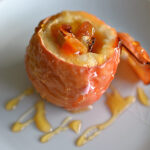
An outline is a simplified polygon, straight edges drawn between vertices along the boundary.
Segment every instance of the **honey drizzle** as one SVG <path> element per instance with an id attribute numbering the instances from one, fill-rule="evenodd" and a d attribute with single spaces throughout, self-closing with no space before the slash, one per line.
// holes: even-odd
<path id="1" fill-rule="evenodd" d="M 124 98 L 122 98 L 120 94 L 119 94 L 117 90 L 113 89 L 112 88 L 112 92 L 111 94 L 107 94 L 107 98 L 106 103 L 109 108 L 111 112 L 112 116 L 110 119 L 105 122 L 104 123 L 92 126 L 85 130 L 81 136 L 76 140 L 76 144 L 77 146 L 81 146 L 88 142 L 89 141 L 93 139 L 98 135 L 100 134 L 100 132 L 113 123 L 113 121 L 117 118 L 120 113 L 132 103 L 134 102 L 135 98 L 131 96 Z M 90 134 L 92 131 L 93 133 L 88 136 L 89 132 Z"/>
<path id="2" fill-rule="evenodd" d="M 146 106 L 150 106 L 150 102 L 146 94 L 142 88 L 138 87 L 137 90 L 138 99 L 140 102 L 142 104 Z"/>
<path id="3" fill-rule="evenodd" d="M 77 110 L 70 110 L 69 112 L 73 113 L 74 114 L 80 113 L 83 112 L 89 111 L 93 109 L 93 107 L 94 106 L 90 105 L 88 106 L 85 108 L 84 108 Z"/>
<path id="4" fill-rule="evenodd" d="M 48 142 L 48 140 L 50 140 L 54 135 L 59 134 L 59 133 L 68 129 L 68 126 L 66 126 L 67 124 L 71 119 L 71 117 L 68 117 L 64 119 L 64 120 L 59 127 L 58 127 L 52 131 L 45 134 L 40 138 L 40 141 L 43 143 Z"/>
<path id="5" fill-rule="evenodd" d="M 26 117 L 34 111 L 34 107 L 29 108 L 23 115 L 21 115 L 19 119 L 14 123 L 13 124 L 11 128 L 12 132 L 20 132 L 21 131 L 26 127 L 31 124 L 34 120 L 33 118 L 32 118 L 24 122 L 22 122 Z"/>
<path id="6" fill-rule="evenodd" d="M 29 109 L 22 115 L 21 116 L 12 126 L 11 130 L 14 132 L 18 132 L 22 130 L 33 122 L 35 122 L 36 126 L 40 131 L 44 132 L 48 132 L 52 129 L 50 124 L 46 118 L 45 116 L 45 112 L 44 101 L 42 100 L 40 100 L 36 102 L 35 106 L 34 106 Z M 35 109 L 36 111 L 36 112 L 33 118 L 30 119 L 24 122 L 23 121 L 26 117 L 34 111 Z"/>
<path id="7" fill-rule="evenodd" d="M 33 88 L 29 88 L 27 89 L 22 93 L 16 97 L 8 101 L 6 105 L 5 104 L 5 109 L 9 111 L 15 109 L 19 103 L 24 97 L 25 96 L 33 94 L 33 90 L 34 92 Z"/>
<path id="8" fill-rule="evenodd" d="M 81 126 L 82 124 L 80 120 L 74 120 L 70 122 L 68 126 L 69 126 L 69 128 L 77 134 L 80 132 Z"/>
<path id="9" fill-rule="evenodd" d="M 44 132 L 48 132 L 52 130 L 51 124 L 50 124 L 46 118 L 45 109 L 45 104 L 43 100 L 39 100 L 35 105 L 36 112 L 34 118 L 35 123 L 37 128 L 41 131 Z"/>

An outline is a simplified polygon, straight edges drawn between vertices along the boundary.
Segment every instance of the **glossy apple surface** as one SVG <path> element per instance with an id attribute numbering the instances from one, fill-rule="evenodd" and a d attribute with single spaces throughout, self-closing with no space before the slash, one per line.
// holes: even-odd
<path id="1" fill-rule="evenodd" d="M 55 19 L 61 15 L 61 14 L 46 18 L 45 20 L 41 21 L 37 28 L 36 27 L 35 32 L 31 39 L 28 47 L 27 48 L 25 60 L 26 68 L 29 78 L 36 90 L 40 93 L 41 97 L 52 103 L 56 105 L 64 108 L 68 110 L 74 110 L 83 108 L 88 106 L 92 104 L 99 99 L 106 90 L 113 79 L 120 59 L 120 49 L 118 46 L 118 40 L 117 33 L 114 29 L 107 25 L 105 23 L 94 16 L 84 12 L 69 12 L 71 13 L 75 13 L 80 16 L 89 20 L 94 24 L 98 26 L 105 26 L 105 30 L 111 30 L 113 35 L 113 40 L 105 46 L 111 45 L 111 54 L 109 49 L 106 48 L 104 57 L 107 57 L 100 64 L 88 66 L 84 65 L 80 65 L 72 63 L 70 63 L 64 59 L 62 59 L 56 55 L 50 50 L 45 46 L 41 35 L 40 34 L 44 25 L 51 21 L 51 19 L 55 20 Z M 110 36 L 105 34 L 106 38 L 102 40 L 107 40 L 107 36 Z"/>

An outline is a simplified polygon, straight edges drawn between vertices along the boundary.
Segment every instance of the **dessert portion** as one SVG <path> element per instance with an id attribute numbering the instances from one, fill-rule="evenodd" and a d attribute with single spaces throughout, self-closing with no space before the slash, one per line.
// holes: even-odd
<path id="1" fill-rule="evenodd" d="M 32 83 L 36 90 L 40 93 L 41 97 L 52 103 L 56 105 L 64 108 L 68 110 L 77 110 L 85 108 L 97 101 L 106 90 L 114 77 L 119 62 L 120 54 L 120 48 L 118 45 L 118 36 L 116 30 L 105 24 L 105 23 L 94 16 L 85 12 L 77 11 L 65 11 L 50 17 L 49 17 L 40 22 L 33 35 L 27 48 L 26 57 L 26 69 L 29 77 Z"/>
<path id="2" fill-rule="evenodd" d="M 150 59 L 148 53 L 141 47 L 140 43 L 134 40 L 129 34 L 120 32 L 117 33 L 116 30 L 94 16 L 85 12 L 79 11 L 64 11 L 51 17 L 49 17 L 40 22 L 33 35 L 27 48 L 25 63 L 28 76 L 36 90 L 40 93 L 41 97 L 54 104 L 73 112 L 87 109 L 92 104 L 99 99 L 106 90 L 113 79 L 120 59 L 120 50 L 128 54 L 127 60 L 141 80 L 146 84 L 150 83 Z"/>
<path id="3" fill-rule="evenodd" d="M 114 77 L 120 58 L 120 51 L 126 54 L 128 62 L 145 85 L 146 84 L 150 83 L 150 58 L 147 52 L 141 47 L 140 43 L 134 40 L 129 34 L 120 32 L 117 33 L 116 30 L 107 25 L 96 17 L 85 12 L 77 11 L 65 11 L 47 18 L 40 22 L 33 35 L 27 48 L 25 63 L 26 63 L 26 68 L 28 75 L 36 90 L 40 93 L 41 97 L 56 105 L 64 108 L 73 113 L 77 113 L 91 109 L 94 102 L 97 101 L 106 90 Z M 40 99 L 35 104 L 19 117 L 16 122 L 15 121 L 10 129 L 14 132 L 20 132 L 34 122 L 37 128 L 37 129 L 44 133 L 40 138 L 40 142 L 44 143 L 47 142 L 56 135 L 64 131 L 71 130 L 78 134 L 80 131 L 82 124 L 82 120 L 71 120 L 71 117 L 66 117 L 58 127 L 53 128 L 47 118 L 45 107 L 45 101 Z M 112 116 L 105 122 L 90 126 L 76 139 L 76 146 L 82 146 L 93 139 L 114 122 L 119 115 L 135 101 L 135 97 L 133 96 L 122 97 L 116 89 L 112 88 L 112 93 L 106 93 L 106 104 Z M 5 106 L 6 110 L 10 111 L 14 110 L 25 97 L 31 95 L 34 91 L 32 87 L 25 90 L 25 91 L 9 101 Z M 144 106 L 150 106 L 149 98 L 142 88 L 138 87 L 137 90 L 138 99 Z M 34 115 L 27 120 L 24 120 L 31 115 L 34 111 Z"/>

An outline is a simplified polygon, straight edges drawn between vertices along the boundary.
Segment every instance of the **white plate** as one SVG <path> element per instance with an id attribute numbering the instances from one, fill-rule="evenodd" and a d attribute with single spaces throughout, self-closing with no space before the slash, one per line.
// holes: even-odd
<path id="1" fill-rule="evenodd" d="M 150 150 L 150 113 L 149 109 L 141 105 L 137 102 L 134 104 L 117 119 L 113 124 L 113 125 L 101 132 L 101 134 L 92 141 L 80 148 L 75 147 L 74 143 L 78 135 L 70 131 L 67 131 L 55 136 L 52 140 L 45 144 L 41 144 L 38 140 L 42 133 L 37 130 L 34 125 L 28 127 L 20 133 L 11 133 L 10 128 L 11 124 L 18 118 L 20 114 L 24 112 L 27 108 L 31 106 L 39 96 L 35 95 L 28 97 L 23 101 L 22 101 L 17 109 L 11 112 L 5 111 L 4 106 L 7 101 L 21 92 L 29 86 L 30 86 L 24 67 L 24 59 L 25 49 L 36 25 L 37 25 L 39 21 L 47 16 L 54 14 L 62 10 L 84 10 L 97 16 L 113 27 L 120 31 L 128 32 L 129 33 L 142 43 L 145 49 L 149 49 L 150 45 L 150 1 L 146 0 L 70 0 L 10 0 L 0 0 L 0 150 L 21 150 L 34 149 L 38 150 L 42 149 L 47 150 L 51 149 L 60 150 L 58 149 L 67 150 L 74 150 L 78 149 L 85 150 L 101 150 Z M 79 114 L 71 114 L 62 109 L 55 107 L 48 103 L 46 107 L 48 119 L 54 127 L 57 127 L 66 116 L 71 116 L 75 119 L 80 119 L 84 122 L 81 131 L 94 124 L 104 122 L 109 116 L 109 112 L 104 103 L 105 98 L 103 97 L 94 105 L 94 109 L 91 111 Z M 119 71 L 121 75 L 117 74 L 117 79 L 113 81 L 114 86 L 125 96 L 136 94 L 135 90 L 137 78 L 133 72 L 129 68 L 125 71 L 124 66 L 120 66 Z M 149 91 L 149 86 L 144 86 L 148 93 Z"/>

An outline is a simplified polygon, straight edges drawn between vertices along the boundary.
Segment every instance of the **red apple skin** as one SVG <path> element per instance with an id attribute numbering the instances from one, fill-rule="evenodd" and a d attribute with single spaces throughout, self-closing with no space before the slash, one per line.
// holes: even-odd
<path id="1" fill-rule="evenodd" d="M 120 49 L 118 46 L 118 39 L 116 35 L 116 40 L 114 43 L 114 51 L 112 55 L 102 64 L 97 66 L 90 67 L 80 66 L 66 62 L 62 60 L 57 57 L 50 51 L 48 51 L 42 42 L 41 38 L 39 34 L 39 30 L 41 29 L 41 24 L 46 23 L 49 18 L 44 19 L 35 30 L 35 32 L 31 39 L 28 47 L 27 48 L 25 59 L 26 70 L 29 78 L 37 91 L 41 96 L 43 98 L 55 105 L 62 107 L 68 110 L 76 110 L 84 108 L 92 104 L 97 101 L 106 90 L 113 79 L 116 72 L 117 67 L 120 60 Z M 94 19 L 100 23 L 104 23 L 95 17 Z M 86 12 L 84 15 L 88 15 Z"/>

